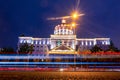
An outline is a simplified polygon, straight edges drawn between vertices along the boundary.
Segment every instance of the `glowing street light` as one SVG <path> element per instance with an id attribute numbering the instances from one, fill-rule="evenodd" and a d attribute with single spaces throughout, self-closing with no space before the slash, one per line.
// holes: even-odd
<path id="1" fill-rule="evenodd" d="M 76 19 L 77 18 L 77 14 L 75 14 L 77 13 L 73 14 L 73 18 Z"/>
<path id="2" fill-rule="evenodd" d="M 77 19 L 79 15 L 77 14 L 79 13 L 75 12 L 72 14 L 72 18 L 75 19 Z"/>
<path id="3" fill-rule="evenodd" d="M 73 25 L 71 26 L 75 28 L 76 27 L 76 23 L 73 22 L 71 25 Z"/>

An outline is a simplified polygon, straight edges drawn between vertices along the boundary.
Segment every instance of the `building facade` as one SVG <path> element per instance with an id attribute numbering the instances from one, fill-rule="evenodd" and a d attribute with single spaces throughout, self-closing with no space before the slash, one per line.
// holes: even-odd
<path id="1" fill-rule="evenodd" d="M 77 55 L 77 50 L 79 49 L 81 51 L 87 50 L 92 48 L 93 46 L 98 45 L 103 47 L 106 46 L 110 45 L 110 38 L 77 38 L 77 35 L 75 34 L 75 30 L 72 26 L 72 25 L 66 23 L 62 23 L 59 25 L 55 26 L 54 33 L 55 34 L 50 35 L 50 38 L 41 38 L 25 37 L 19 37 L 18 44 L 18 50 L 20 49 L 20 45 L 25 44 L 23 43 L 28 43 L 29 45 L 33 45 L 34 49 L 33 54 L 74 54 L 76 53 Z"/>

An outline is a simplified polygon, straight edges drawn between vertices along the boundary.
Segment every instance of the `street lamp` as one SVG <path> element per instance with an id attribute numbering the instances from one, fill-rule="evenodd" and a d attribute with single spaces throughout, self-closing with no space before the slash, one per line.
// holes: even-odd
<path id="1" fill-rule="evenodd" d="M 76 23 L 74 22 L 72 22 L 71 25 L 74 31 L 74 34 L 77 34 L 75 33 Z"/>
<path id="2" fill-rule="evenodd" d="M 73 26 L 75 29 L 76 23 L 72 22 L 71 26 L 72 24 L 72 28 Z"/>
<path id="3" fill-rule="evenodd" d="M 79 17 L 78 13 L 76 12 L 75 11 L 72 15 L 72 19 L 75 20 Z"/>

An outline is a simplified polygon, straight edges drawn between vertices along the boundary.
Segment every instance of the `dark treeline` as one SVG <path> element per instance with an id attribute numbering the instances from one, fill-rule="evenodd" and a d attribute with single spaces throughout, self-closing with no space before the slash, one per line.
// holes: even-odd
<path id="1" fill-rule="evenodd" d="M 107 49 L 103 49 L 97 45 L 96 44 L 93 48 L 92 46 L 92 49 L 89 50 L 92 52 L 98 52 L 102 51 L 107 52 L 107 51 L 116 52 L 120 52 L 120 50 L 116 47 L 114 45 L 112 41 L 110 41 L 110 46 L 109 44 Z"/>
<path id="2" fill-rule="evenodd" d="M 15 54 L 17 52 L 13 49 L 15 48 L 9 47 L 4 47 L 0 49 L 0 53 L 3 54 Z"/>

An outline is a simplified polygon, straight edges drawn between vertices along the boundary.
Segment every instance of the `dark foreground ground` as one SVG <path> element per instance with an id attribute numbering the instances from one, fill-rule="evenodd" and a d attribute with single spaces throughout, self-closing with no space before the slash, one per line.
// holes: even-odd
<path id="1" fill-rule="evenodd" d="M 0 80 L 120 80 L 120 72 L 47 72 L 31 71 L 24 71 L 26 72 L 22 71 L 0 71 Z"/>

